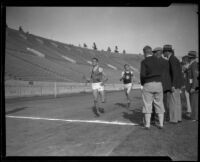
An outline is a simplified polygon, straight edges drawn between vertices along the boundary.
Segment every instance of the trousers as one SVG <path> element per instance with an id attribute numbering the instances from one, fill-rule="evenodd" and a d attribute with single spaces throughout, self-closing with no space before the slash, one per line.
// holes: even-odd
<path id="1" fill-rule="evenodd" d="M 191 118 L 195 120 L 198 120 L 198 91 L 194 91 L 196 92 L 190 93 L 190 99 L 192 112 L 191 113 Z"/>
<path id="2" fill-rule="evenodd" d="M 175 122 L 182 121 L 182 111 L 181 104 L 180 93 L 180 89 L 175 89 L 175 91 L 170 93 L 169 98 L 169 114 L 170 122 Z"/>
<path id="3" fill-rule="evenodd" d="M 143 87 L 142 95 L 143 103 L 144 104 L 142 112 L 147 114 L 151 114 L 152 112 L 152 104 L 153 104 L 155 108 L 155 112 L 159 114 L 163 114 L 165 112 L 164 108 L 163 99 L 163 90 L 161 82 L 151 82 L 149 83 L 145 83 Z"/>

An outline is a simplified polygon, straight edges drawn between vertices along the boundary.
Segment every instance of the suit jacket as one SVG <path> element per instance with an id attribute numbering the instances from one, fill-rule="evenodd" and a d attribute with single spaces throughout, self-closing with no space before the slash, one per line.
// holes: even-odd
<path id="1" fill-rule="evenodd" d="M 191 78 L 191 70 L 189 70 L 188 68 L 184 70 L 183 72 L 184 82 L 185 88 L 189 93 L 191 86 L 190 80 Z"/>
<path id="2" fill-rule="evenodd" d="M 189 78 L 189 82 L 191 86 L 190 85 L 190 90 L 191 88 L 195 89 L 199 87 L 198 79 L 199 73 L 198 69 L 198 65 L 196 61 L 195 60 L 192 64 L 191 63 L 188 69 L 188 70 L 190 74 Z"/>
<path id="3" fill-rule="evenodd" d="M 163 90 L 164 92 L 169 91 L 170 91 L 172 86 L 171 85 L 170 70 L 169 64 L 168 60 L 165 60 L 165 59 L 161 57 L 162 58 L 159 58 L 163 67 L 162 70 L 163 70 L 162 73 L 162 80 Z"/>
<path id="4" fill-rule="evenodd" d="M 180 61 L 173 55 L 171 55 L 169 59 L 170 74 L 171 82 L 171 86 L 174 87 L 176 88 L 174 89 L 180 89 L 183 85 L 184 83 L 182 73 Z"/>

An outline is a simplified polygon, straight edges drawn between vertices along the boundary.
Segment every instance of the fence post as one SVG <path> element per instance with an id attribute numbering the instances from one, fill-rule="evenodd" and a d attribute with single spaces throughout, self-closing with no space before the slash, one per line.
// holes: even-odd
<path id="1" fill-rule="evenodd" d="M 54 95 L 55 99 L 57 95 L 57 86 L 55 81 L 54 83 Z"/>
<path id="2" fill-rule="evenodd" d="M 19 95 L 21 98 L 21 87 L 19 87 Z"/>

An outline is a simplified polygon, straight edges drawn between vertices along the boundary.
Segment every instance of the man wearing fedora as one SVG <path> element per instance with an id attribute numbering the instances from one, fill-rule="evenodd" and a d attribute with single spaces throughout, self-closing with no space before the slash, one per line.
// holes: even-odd
<path id="1" fill-rule="evenodd" d="M 168 107 L 169 98 L 171 87 L 170 73 L 169 68 L 169 64 L 168 59 L 167 61 L 164 57 L 163 59 L 163 48 L 159 47 L 158 47 L 153 50 L 153 52 L 154 56 L 158 58 L 161 63 L 163 67 L 162 78 L 163 94 L 163 100 L 165 111 L 165 115 L 164 119 L 165 121 L 169 121 L 169 105 Z"/>
<path id="2" fill-rule="evenodd" d="M 189 59 L 188 55 L 184 56 L 182 58 L 182 71 L 184 82 L 184 84 L 183 91 L 186 99 L 187 109 L 186 115 L 189 117 L 191 116 L 191 111 L 190 96 L 190 92 L 189 94 L 190 88 L 190 84 L 189 82 L 190 74 L 188 69 L 189 65 Z"/>
<path id="3" fill-rule="evenodd" d="M 190 75 L 189 82 L 191 86 L 190 87 L 190 91 L 189 89 L 190 94 L 190 98 L 191 106 L 192 110 L 191 117 L 194 121 L 198 121 L 198 95 L 199 85 L 198 80 L 199 74 L 197 61 L 196 60 L 197 56 L 197 52 L 195 51 L 190 51 L 189 50 L 188 55 L 190 62 L 190 64 L 188 69 L 190 73 Z"/>
<path id="4" fill-rule="evenodd" d="M 145 59 L 141 62 L 140 77 L 142 87 L 143 85 L 142 94 L 143 103 L 144 105 L 142 111 L 144 113 L 145 123 L 145 128 L 148 129 L 150 128 L 150 122 L 152 110 L 152 103 L 155 108 L 155 111 L 158 115 L 159 120 L 159 124 L 158 128 L 162 130 L 163 126 L 164 112 L 165 112 L 163 102 L 163 96 L 162 77 L 162 65 L 159 60 L 155 57 L 153 56 L 152 52 L 152 48 L 149 46 L 145 46 L 143 49 Z"/>
<path id="5" fill-rule="evenodd" d="M 175 55 L 172 48 L 172 45 L 164 45 L 163 50 L 163 52 L 164 56 L 168 58 L 169 62 L 170 71 L 171 87 L 171 91 L 169 97 L 169 112 L 170 122 L 175 124 L 182 121 L 182 112 L 180 95 L 180 91 L 182 87 L 183 83 L 182 71 L 181 70 L 181 65 L 179 61 Z"/>

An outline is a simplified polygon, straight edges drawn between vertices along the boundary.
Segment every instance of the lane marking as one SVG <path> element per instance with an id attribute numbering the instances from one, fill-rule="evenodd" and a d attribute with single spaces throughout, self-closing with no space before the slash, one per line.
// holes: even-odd
<path id="1" fill-rule="evenodd" d="M 79 123 L 92 123 L 103 124 L 118 125 L 127 125 L 134 126 L 139 124 L 133 123 L 124 122 L 116 121 L 111 121 L 95 120 L 82 120 L 66 119 L 50 118 L 39 117 L 27 116 L 16 116 L 6 115 L 7 118 L 25 119 L 36 120 L 43 120 L 58 121 L 70 122 Z"/>

